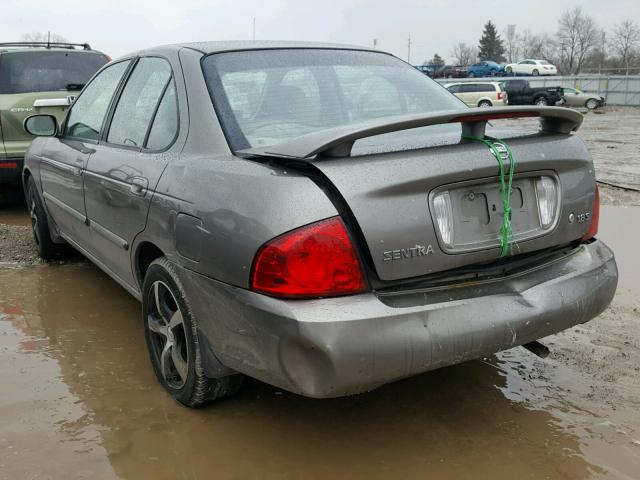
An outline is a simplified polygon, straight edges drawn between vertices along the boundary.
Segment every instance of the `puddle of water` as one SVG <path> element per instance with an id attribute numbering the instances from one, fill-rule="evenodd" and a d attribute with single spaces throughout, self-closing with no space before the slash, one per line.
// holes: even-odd
<path id="1" fill-rule="evenodd" d="M 205 478 L 257 478 L 485 478 L 587 478 L 591 477 L 632 478 L 640 469 L 640 445 L 632 444 L 640 431 L 637 405 L 630 405 L 628 399 L 640 397 L 637 384 L 613 380 L 608 384 L 575 366 L 589 361 L 590 350 L 610 348 L 594 344 L 594 336 L 580 332 L 551 337 L 560 355 L 543 361 L 518 348 L 491 358 L 443 369 L 384 387 L 368 394 L 333 400 L 310 400 L 251 380 L 238 397 L 195 411 L 180 406 L 168 397 L 157 384 L 147 358 L 138 303 L 95 267 L 78 264 L 0 269 L 0 377 L 4 393 L 0 397 L 0 478 Z M 613 228 L 621 218 L 629 226 L 628 216 L 603 209 L 601 233 L 621 241 Z M 589 399 L 597 382 L 611 389 L 614 400 L 623 399 L 615 408 L 598 395 Z M 637 277 L 624 271 L 628 244 L 618 252 L 624 286 L 637 285 Z M 584 350 L 585 358 L 564 361 L 562 355 L 576 355 Z M 629 361 L 640 363 L 639 353 Z"/>
<path id="2" fill-rule="evenodd" d="M 624 294 L 625 301 L 631 306 L 640 307 L 640 256 L 638 252 L 638 245 L 640 238 L 640 207 L 622 207 L 602 206 L 600 212 L 599 232 L 598 236 L 612 248 L 616 256 L 619 272 L 619 279 L 618 294 Z"/>

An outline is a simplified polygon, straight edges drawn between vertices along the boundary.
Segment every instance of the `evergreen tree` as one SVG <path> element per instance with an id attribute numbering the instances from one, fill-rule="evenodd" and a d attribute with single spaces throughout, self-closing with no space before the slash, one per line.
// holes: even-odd
<path id="1" fill-rule="evenodd" d="M 444 66 L 445 64 L 445 62 L 441 56 L 438 56 L 440 55 L 436 53 L 433 57 L 429 62 L 430 65 L 439 66 Z"/>
<path id="2" fill-rule="evenodd" d="M 504 52 L 505 54 L 505 48 L 502 40 L 494 24 L 490 20 L 485 24 L 482 36 L 479 42 L 479 50 L 478 55 L 480 60 L 491 60 L 499 63 L 505 61 Z"/>

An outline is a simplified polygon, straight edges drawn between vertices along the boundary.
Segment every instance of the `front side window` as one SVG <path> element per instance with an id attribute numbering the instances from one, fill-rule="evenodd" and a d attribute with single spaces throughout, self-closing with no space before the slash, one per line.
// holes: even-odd
<path id="1" fill-rule="evenodd" d="M 107 138 L 108 143 L 134 147 L 142 147 L 153 116 L 164 92 L 171 79 L 171 68 L 167 61 L 161 58 L 150 57 L 139 59 L 123 90 L 113 116 Z"/>
<path id="2" fill-rule="evenodd" d="M 73 104 L 66 123 L 65 136 L 96 141 L 100 138 L 102 126 L 113 95 L 117 88 L 128 66 L 131 61 L 123 61 L 107 67 L 95 77 Z"/>
<path id="3" fill-rule="evenodd" d="M 309 49 L 280 49 L 276 50 L 258 50 L 212 54 L 202 59 L 203 71 L 221 122 L 233 150 L 273 145 L 312 132 L 392 116 L 465 108 L 455 97 L 417 70 L 394 57 L 386 54 L 364 51 Z"/>

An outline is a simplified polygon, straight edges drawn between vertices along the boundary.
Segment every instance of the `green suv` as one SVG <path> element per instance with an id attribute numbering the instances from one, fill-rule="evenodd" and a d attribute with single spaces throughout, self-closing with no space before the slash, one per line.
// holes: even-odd
<path id="1" fill-rule="evenodd" d="M 88 44 L 22 42 L 20 43 L 0 43 L 0 185 L 10 183 L 19 184 L 25 153 L 34 137 L 24 130 L 23 123 L 26 117 L 41 113 L 54 115 L 60 122 L 74 98 L 89 80 L 110 58 L 101 52 L 93 50 Z"/>

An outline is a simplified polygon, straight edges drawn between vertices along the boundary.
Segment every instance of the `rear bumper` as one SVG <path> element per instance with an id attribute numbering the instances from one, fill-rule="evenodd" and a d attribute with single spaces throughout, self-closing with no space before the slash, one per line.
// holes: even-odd
<path id="1" fill-rule="evenodd" d="M 454 288 L 381 296 L 371 293 L 347 297 L 306 301 L 288 301 L 278 300 L 220 283 L 187 270 L 181 270 L 183 284 L 199 324 L 204 357 L 218 360 L 225 366 L 288 390 L 312 397 L 334 397 L 366 391 L 395 380 L 494 353 L 547 336 L 592 319 L 604 310 L 612 300 L 617 286 L 617 269 L 613 253 L 600 240 L 580 246 L 567 256 L 521 274 L 491 282 Z M 212 376 L 224 374 L 224 366 L 205 361 L 206 371 Z"/>
<path id="2" fill-rule="evenodd" d="M 18 183 L 21 177 L 21 173 L 23 168 L 24 160 L 23 158 L 0 158 L 0 184 L 5 183 Z"/>

